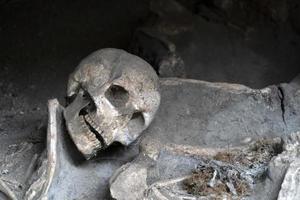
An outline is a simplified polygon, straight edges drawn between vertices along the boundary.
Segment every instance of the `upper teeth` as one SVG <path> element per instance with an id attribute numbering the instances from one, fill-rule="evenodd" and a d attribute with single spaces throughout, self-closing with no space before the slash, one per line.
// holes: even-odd
<path id="1" fill-rule="evenodd" d="M 97 138 L 94 133 L 90 131 L 82 116 L 81 117 L 80 115 L 79 120 L 81 124 L 81 132 L 80 136 L 75 134 L 76 135 L 71 135 L 75 141 L 75 142 L 80 150 L 84 155 L 87 159 L 88 159 L 95 155 L 98 150 L 102 148 L 102 144 L 101 143 Z"/>
<path id="2" fill-rule="evenodd" d="M 89 125 L 93 127 L 101 137 L 101 139 L 102 137 L 105 144 L 103 145 L 108 144 L 109 144 L 111 140 L 110 138 L 105 135 L 105 133 L 100 127 L 93 119 L 89 114 L 85 115 L 84 114 L 84 118 Z"/>
<path id="3" fill-rule="evenodd" d="M 93 120 L 89 115 L 85 115 L 84 117 L 87 122 L 100 134 L 102 133 L 102 130 L 100 128 Z"/>

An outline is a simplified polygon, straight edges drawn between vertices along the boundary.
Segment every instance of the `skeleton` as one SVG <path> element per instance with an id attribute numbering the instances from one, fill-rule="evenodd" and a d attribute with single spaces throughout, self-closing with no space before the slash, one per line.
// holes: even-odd
<path id="1" fill-rule="evenodd" d="M 81 198 L 94 198 L 96 193 L 101 196 L 94 187 L 90 187 L 87 183 L 102 178 L 104 183 L 107 181 L 103 176 L 109 176 L 111 170 L 120 166 L 125 161 L 113 161 L 120 157 L 124 157 L 124 153 L 120 150 L 105 157 L 110 161 L 110 163 L 104 162 L 99 158 L 95 160 L 87 161 L 81 166 L 73 160 L 78 155 L 75 150 L 75 155 L 69 149 L 70 144 L 64 134 L 65 132 L 61 115 L 65 117 L 65 123 L 68 134 L 81 154 L 88 160 L 94 156 L 101 150 L 105 149 L 113 143 L 118 142 L 126 146 L 132 143 L 149 125 L 153 119 L 160 103 L 160 98 L 158 78 L 156 74 L 150 65 L 141 59 L 122 50 L 114 49 L 103 49 L 93 53 L 82 61 L 76 69 L 70 76 L 68 84 L 67 97 L 69 103 L 64 109 L 56 99 L 49 101 L 48 106 L 49 115 L 47 141 L 47 153 L 42 161 L 38 170 L 32 179 L 30 188 L 26 192 L 25 199 L 55 199 L 76 198 L 81 195 L 85 196 Z M 82 177 L 76 183 L 77 189 L 75 190 L 67 186 L 75 177 Z M 57 188 L 65 187 L 65 192 L 57 192 Z M 87 196 L 89 192 L 93 196 Z M 95 172 L 98 168 L 99 173 Z"/>
<path id="2" fill-rule="evenodd" d="M 69 103 L 66 108 L 62 107 L 57 100 L 50 100 L 48 105 L 49 115 L 47 141 L 47 153 L 45 158 L 30 182 L 31 185 L 23 199 L 94 199 L 105 198 L 108 180 L 115 170 L 115 174 L 110 179 L 110 194 L 118 199 L 124 198 L 129 199 L 136 191 L 144 195 L 137 187 L 143 187 L 149 197 L 155 196 L 159 199 L 165 199 L 165 194 L 181 199 L 197 199 L 193 195 L 188 195 L 177 186 L 189 177 L 180 173 L 189 171 L 194 165 L 190 158 L 196 162 L 199 155 L 212 156 L 220 151 L 228 151 L 228 147 L 218 149 L 215 142 L 209 147 L 202 148 L 205 142 L 219 139 L 213 134 L 220 134 L 225 137 L 222 130 L 227 127 L 237 127 L 237 135 L 233 135 L 234 130 L 227 134 L 239 139 L 244 137 L 240 131 L 253 119 L 260 119 L 264 123 L 257 123 L 262 132 L 258 137 L 268 133 L 271 128 L 274 135 L 285 125 L 281 118 L 280 100 L 276 95 L 277 88 L 268 88 L 261 90 L 253 90 L 244 86 L 179 79 L 161 79 L 159 83 L 156 75 L 149 65 L 142 60 L 121 50 L 111 49 L 104 49 L 94 53 L 82 61 L 70 78 L 68 88 L 68 95 Z M 162 96 L 164 100 L 155 120 L 147 131 L 147 136 L 141 140 L 140 153 L 133 163 L 129 163 L 119 168 L 123 164 L 133 159 L 137 154 L 129 158 L 125 154 L 131 149 L 132 145 L 125 150 L 120 148 L 118 153 L 105 154 L 106 152 L 94 159 L 80 163 L 74 160 L 74 156 L 79 152 L 70 151 L 69 147 L 75 145 L 79 151 L 87 159 L 92 158 L 100 150 L 107 148 L 110 144 L 117 142 L 127 145 L 133 142 L 149 124 L 152 120 L 160 102 L 158 86 L 164 91 Z M 157 171 L 147 171 L 149 165 L 152 170 L 155 162 L 161 165 L 161 170 L 183 164 L 188 166 L 177 171 L 171 170 L 173 176 L 169 177 L 168 173 L 163 173 L 159 179 L 153 179 Z M 207 108 L 209 112 L 217 111 L 223 105 L 227 105 L 225 111 L 227 118 L 219 117 L 220 112 L 210 116 L 205 115 L 206 109 L 199 110 L 197 106 L 210 103 L 214 106 Z M 166 163 L 160 161 L 163 157 L 164 152 L 171 152 L 170 156 L 179 156 L 184 160 L 176 160 L 176 164 L 166 155 Z M 252 115 L 238 113 L 244 110 L 237 106 L 242 103 L 249 110 L 255 110 Z M 198 122 L 203 119 L 204 127 L 210 128 L 210 134 L 202 135 L 207 130 L 201 130 Z M 234 126 L 230 124 L 225 120 L 236 121 L 235 117 L 247 120 Z M 215 94 L 230 96 L 230 104 Z M 208 126 L 205 117 L 221 125 Z M 15 195 L 4 186 L 6 195 L 13 196 Z M 294 174 L 299 164 L 295 162 L 296 167 L 291 169 L 289 174 Z M 68 143 L 67 133 L 71 136 L 73 143 Z M 274 127 L 270 122 L 274 121 L 280 125 Z M 120 189 L 117 183 L 121 183 L 125 190 Z M 117 198 L 116 192 L 120 193 L 122 198 Z M 175 193 L 170 192 L 174 185 Z M 221 140 L 231 141 L 229 137 Z M 65 119 L 66 131 L 64 125 L 63 115 Z M 290 127 L 289 117 L 286 121 Z M 148 175 L 152 177 L 147 183 Z M 271 176 L 272 181 L 279 182 Z M 125 180 L 117 181 L 124 176 Z M 286 189 L 282 194 L 290 192 Z M 293 82 L 298 87 L 299 82 Z M 186 160 L 187 155 L 193 155 Z M 134 185 L 134 191 L 129 190 Z M 264 109 L 251 109 L 258 107 Z M 175 103 L 174 98 L 178 99 Z"/>
<path id="3" fill-rule="evenodd" d="M 65 109 L 64 114 L 68 131 L 79 151 L 88 159 L 94 156 L 98 150 L 105 148 L 114 142 L 119 142 L 124 145 L 128 145 L 136 139 L 146 127 L 147 128 L 153 119 L 160 102 L 160 97 L 158 89 L 158 77 L 150 65 L 141 59 L 124 51 L 115 49 L 104 49 L 95 52 L 83 60 L 69 79 L 67 95 L 71 102 Z"/>

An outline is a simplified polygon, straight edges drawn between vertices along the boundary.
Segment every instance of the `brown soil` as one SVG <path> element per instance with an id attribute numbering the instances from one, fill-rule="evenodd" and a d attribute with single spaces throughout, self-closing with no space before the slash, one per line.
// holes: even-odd
<path id="1" fill-rule="evenodd" d="M 231 165 L 242 167 L 244 169 L 252 169 L 255 167 L 266 167 L 273 156 L 275 156 L 281 152 L 282 147 L 281 140 L 273 139 L 275 140 L 262 139 L 250 144 L 241 150 L 236 150 L 220 152 L 211 159 L 205 161 L 206 165 L 198 168 L 192 172 L 192 176 L 190 178 L 183 182 L 184 188 L 190 194 L 198 196 L 204 196 L 213 195 L 217 199 L 223 195 L 230 196 L 234 196 L 239 199 L 247 195 L 251 192 L 251 188 L 249 182 L 243 178 L 239 172 L 237 173 L 230 174 L 229 171 L 238 172 L 229 166 Z M 213 167 L 209 167 L 211 160 L 218 161 L 223 161 L 221 162 L 229 165 L 220 167 L 220 171 L 224 170 L 222 179 L 218 174 L 216 177 L 216 182 L 212 188 L 209 183 L 212 180 L 215 169 Z M 233 194 L 228 185 L 229 181 L 232 184 L 237 194 Z M 254 177 L 259 179 L 262 177 Z M 263 176 L 260 173 L 259 176 Z"/>

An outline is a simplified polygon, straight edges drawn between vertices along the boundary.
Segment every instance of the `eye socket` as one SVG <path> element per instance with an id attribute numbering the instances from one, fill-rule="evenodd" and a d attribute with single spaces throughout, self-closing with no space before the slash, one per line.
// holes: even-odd
<path id="1" fill-rule="evenodd" d="M 105 93 L 106 98 L 108 99 L 113 106 L 117 107 L 121 107 L 125 106 L 129 99 L 129 95 L 128 91 L 123 88 L 123 87 L 116 85 L 112 85 Z"/>

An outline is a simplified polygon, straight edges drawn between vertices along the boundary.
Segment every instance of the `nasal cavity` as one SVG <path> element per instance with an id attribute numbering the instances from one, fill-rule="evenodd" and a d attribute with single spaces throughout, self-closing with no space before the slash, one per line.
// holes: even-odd
<path id="1" fill-rule="evenodd" d="M 89 102 L 86 106 L 82 108 L 79 114 L 80 115 L 86 115 L 88 113 L 92 112 L 96 110 L 96 107 L 94 102 L 88 92 L 85 91 L 82 96 L 83 98 Z"/>
<path id="2" fill-rule="evenodd" d="M 109 100 L 112 105 L 118 108 L 119 107 L 124 107 L 128 101 L 129 99 L 129 95 L 128 91 L 123 88 L 123 87 L 117 85 L 113 85 L 109 87 L 109 88 L 105 93 L 106 98 Z"/>

